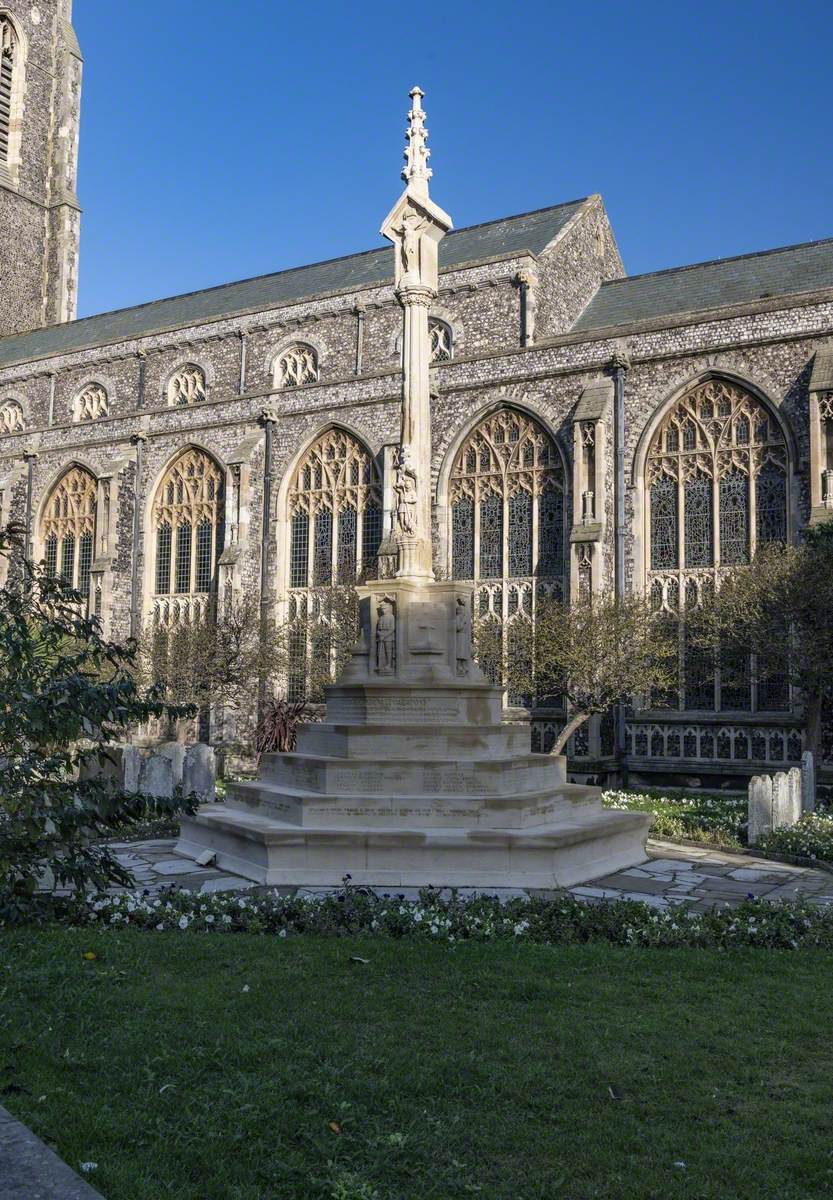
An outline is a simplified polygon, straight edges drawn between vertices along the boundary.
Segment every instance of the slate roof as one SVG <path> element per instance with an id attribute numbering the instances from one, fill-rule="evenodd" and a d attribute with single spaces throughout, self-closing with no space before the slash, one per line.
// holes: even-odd
<path id="1" fill-rule="evenodd" d="M 824 343 L 816 352 L 809 386 L 809 391 L 833 391 L 833 340 Z"/>
<path id="2" fill-rule="evenodd" d="M 589 304 L 572 327 L 574 332 L 582 332 L 750 302 L 768 297 L 789 296 L 833 287 L 833 238 L 732 258 L 722 259 L 603 283 Z"/>
<path id="3" fill-rule="evenodd" d="M 322 294 L 377 285 L 393 280 L 392 246 L 385 246 L 369 251 L 181 295 L 0 339 L 0 366 L 154 334 L 165 330 L 224 318 L 248 311 L 266 310 Z M 551 207 L 450 232 L 440 244 L 440 270 L 497 256 L 529 251 L 537 256 L 567 224 L 585 202 L 584 198 Z"/>

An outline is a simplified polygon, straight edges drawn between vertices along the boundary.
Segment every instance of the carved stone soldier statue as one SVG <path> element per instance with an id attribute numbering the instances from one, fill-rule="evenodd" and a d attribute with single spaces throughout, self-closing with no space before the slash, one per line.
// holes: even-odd
<path id="1" fill-rule="evenodd" d="M 386 675 L 393 674 L 395 657 L 395 639 L 396 621 L 391 601 L 384 600 L 379 604 L 377 614 L 375 654 L 376 662 L 376 673 Z"/>
<path id="2" fill-rule="evenodd" d="M 456 644 L 456 667 L 458 676 L 464 676 L 468 675 L 472 651 L 472 635 L 471 616 L 468 601 L 463 597 L 458 597 L 456 603 L 455 622 Z"/>

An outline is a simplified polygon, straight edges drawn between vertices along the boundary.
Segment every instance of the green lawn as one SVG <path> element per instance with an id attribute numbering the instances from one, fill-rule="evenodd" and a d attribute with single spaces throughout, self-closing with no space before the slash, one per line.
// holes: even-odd
<path id="1" fill-rule="evenodd" d="M 440 945 L 409 940 L 171 934 L 27 929 L 0 934 L 0 1102 L 50 1140 L 68 1162 L 97 1161 L 91 1180 L 109 1200 L 465 1200 L 675 1200 L 788 1200 L 830 1196 L 833 1187 L 833 1139 L 830 1120 L 833 1064 L 829 1011 L 833 956 L 820 952 L 663 950 L 492 944 Z M 81 958 L 88 947 L 102 955 L 92 963 Z"/>

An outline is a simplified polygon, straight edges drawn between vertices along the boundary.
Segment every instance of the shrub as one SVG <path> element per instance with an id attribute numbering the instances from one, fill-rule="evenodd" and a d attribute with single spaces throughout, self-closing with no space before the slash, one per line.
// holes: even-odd
<path id="1" fill-rule="evenodd" d="M 821 860 L 833 864 L 833 815 L 826 812 L 805 813 L 794 826 L 780 827 L 761 838 L 755 847 L 767 853 Z"/>

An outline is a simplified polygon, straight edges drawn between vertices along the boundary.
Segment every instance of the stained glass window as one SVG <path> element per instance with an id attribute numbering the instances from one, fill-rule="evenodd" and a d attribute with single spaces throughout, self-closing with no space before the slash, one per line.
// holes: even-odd
<path id="1" fill-rule="evenodd" d="M 68 534 L 62 539 L 61 558 L 61 575 L 65 583 L 73 587 L 75 583 L 75 560 L 76 540 L 73 535 Z"/>
<path id="2" fill-rule="evenodd" d="M 332 518 L 332 511 L 328 509 L 322 509 L 316 514 L 314 528 L 313 563 L 313 586 L 330 585 L 332 581 L 333 523 Z"/>
<path id="3" fill-rule="evenodd" d="M 372 503 L 365 508 L 362 520 L 362 548 L 363 570 L 366 577 L 373 578 L 377 572 L 378 558 L 378 553 L 382 535 L 382 513 L 381 508 L 378 504 Z"/>
<path id="4" fill-rule="evenodd" d="M 338 516 L 338 560 L 337 581 L 341 584 L 354 583 L 356 578 L 357 560 L 357 516 L 355 508 L 348 507 L 341 510 Z"/>
<path id="5" fill-rule="evenodd" d="M 749 497 L 748 478 L 736 469 L 723 476 L 719 484 L 720 537 L 720 551 L 721 563 L 725 566 L 741 564 L 749 560 L 748 519 Z"/>
<path id="6" fill-rule="evenodd" d="M 520 491 L 509 498 L 508 507 L 509 528 L 508 533 L 509 568 L 508 572 L 511 577 L 531 575 L 533 558 L 532 533 L 532 514 L 533 504 L 532 497 L 528 492 Z"/>
<path id="7" fill-rule="evenodd" d="M 53 533 L 47 537 L 45 544 L 44 561 L 46 570 L 49 575 L 54 577 L 57 573 L 57 550 L 58 540 L 56 535 Z"/>
<path id="8" fill-rule="evenodd" d="M 190 591 L 190 574 L 191 558 L 192 528 L 189 523 L 183 522 L 177 527 L 176 550 L 175 587 L 176 593 L 186 593 Z"/>
<path id="9" fill-rule="evenodd" d="M 686 481 L 684 487 L 685 564 L 687 568 L 710 566 L 713 560 L 713 543 L 712 484 L 710 478 L 698 473 L 691 479 Z"/>
<path id="10" fill-rule="evenodd" d="M 172 533 L 170 524 L 164 522 L 157 529 L 156 564 L 156 593 L 166 594 L 170 592 L 171 568 Z"/>
<path id="11" fill-rule="evenodd" d="M 87 531 L 80 536 L 79 543 L 78 590 L 86 599 L 89 595 L 93 554 L 93 536 L 91 532 Z"/>
<path id="12" fill-rule="evenodd" d="M 653 484 L 650 491 L 651 519 L 651 570 L 662 570 L 678 568 L 678 489 L 676 481 L 663 474 Z"/>
<path id="13" fill-rule="evenodd" d="M 292 517 L 291 528 L 290 561 L 290 587 L 306 587 L 308 580 L 309 540 L 309 515 L 305 512 L 298 512 Z"/>
<path id="14" fill-rule="evenodd" d="M 213 529 L 211 523 L 203 519 L 197 527 L 195 592 L 209 592 L 211 583 L 212 561 L 212 543 Z"/>
<path id="15" fill-rule="evenodd" d="M 563 491 L 553 486 L 546 484 L 540 496 L 538 516 L 538 562 L 537 575 L 542 578 L 563 578 L 564 566 L 564 496 Z"/>

